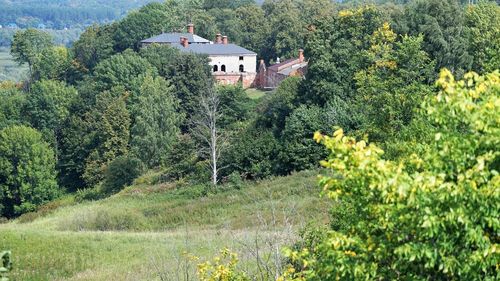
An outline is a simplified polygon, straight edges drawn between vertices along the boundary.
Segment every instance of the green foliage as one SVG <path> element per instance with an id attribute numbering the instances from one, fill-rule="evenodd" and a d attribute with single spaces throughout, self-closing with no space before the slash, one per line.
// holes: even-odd
<path id="1" fill-rule="evenodd" d="M 251 101 L 246 94 L 244 89 L 239 85 L 233 86 L 227 85 L 229 86 L 220 86 L 217 88 L 220 106 L 220 117 L 218 121 L 222 128 L 227 128 L 236 123 L 241 122 L 248 120 L 251 112 Z"/>
<path id="2" fill-rule="evenodd" d="M 9 280 L 8 275 L 9 271 L 12 269 L 11 252 L 9 251 L 2 251 L 4 252 L 0 252 L 0 281 L 7 281 Z"/>
<path id="3" fill-rule="evenodd" d="M 175 57 L 179 55 L 179 51 L 171 46 L 165 45 L 160 45 L 154 44 L 142 49 L 139 52 L 140 56 L 144 58 L 152 65 L 158 70 L 159 75 L 163 77 L 167 77 L 168 73 L 167 73 L 169 65 L 175 60 Z"/>
<path id="4" fill-rule="evenodd" d="M 30 69 L 34 65 L 37 55 L 41 53 L 45 49 L 52 46 L 52 40 L 51 36 L 47 33 L 34 29 L 29 29 L 23 30 L 16 32 L 12 40 L 11 53 L 14 58 L 19 64 L 26 63 L 29 65 Z"/>
<path id="5" fill-rule="evenodd" d="M 25 107 L 25 117 L 33 127 L 48 135 L 44 137 L 52 142 L 54 141 L 53 137 L 58 138 L 64 122 L 70 114 L 69 108 L 77 97 L 77 91 L 72 87 L 67 85 L 63 82 L 48 80 L 43 80 L 33 83 L 31 91 L 27 94 L 27 99 Z"/>
<path id="6" fill-rule="evenodd" d="M 131 147 L 132 153 L 150 168 L 164 165 L 172 147 L 173 143 L 177 140 L 177 136 L 180 132 L 179 127 L 184 117 L 178 113 L 179 103 L 173 92 L 173 88 L 162 78 L 153 78 L 148 76 L 141 87 L 137 102 L 134 106 L 133 110 L 135 119 L 131 132 Z"/>
<path id="7" fill-rule="evenodd" d="M 478 73 L 490 72 L 500 68 L 500 8 L 497 3 L 486 1 L 481 1 L 476 5 L 472 5 L 468 6 L 465 15 L 466 25 L 469 29 L 469 52 L 473 57 L 472 69 Z"/>
<path id="8" fill-rule="evenodd" d="M 67 48 L 58 46 L 60 47 L 49 47 L 41 51 L 36 57 L 33 67 L 33 77 L 35 80 L 39 80 L 48 79 L 65 81 L 67 77 L 69 77 L 71 73 L 70 69 L 72 65 L 71 64 L 71 57 L 69 53 Z"/>
<path id="9" fill-rule="evenodd" d="M 126 186 L 132 184 L 133 180 L 139 176 L 140 176 L 144 169 L 143 163 L 138 159 L 133 157 L 127 156 L 121 156 L 116 158 L 112 161 L 108 165 L 104 174 L 104 180 L 102 186 L 102 192 L 109 194 L 118 192 L 121 189 Z"/>
<path id="10" fill-rule="evenodd" d="M 234 28 L 237 33 L 235 38 L 231 39 L 248 49 L 258 53 L 263 57 L 271 58 L 271 54 L 266 54 L 265 52 L 268 47 L 268 42 L 267 40 L 270 32 L 271 24 L 266 20 L 261 20 L 265 18 L 265 14 L 261 7 L 254 5 L 246 5 L 235 9 L 235 24 Z"/>
<path id="11" fill-rule="evenodd" d="M 114 26 L 110 25 L 104 26 L 92 25 L 85 30 L 77 41 L 73 45 L 72 49 L 76 61 L 83 70 L 85 72 L 91 71 L 99 62 L 110 57 L 113 53 L 113 44 L 112 33 L 114 30 Z"/>
<path id="12" fill-rule="evenodd" d="M 136 11 L 131 13 L 124 19 L 119 22 L 113 36 L 115 43 L 115 50 L 121 51 L 132 48 L 137 50 L 140 46 L 140 41 L 149 37 L 160 34 L 164 30 L 169 30 L 176 25 L 176 17 L 172 18 L 173 11 L 169 10 L 170 6 L 176 6 L 168 3 L 151 3 Z"/>
<path id="13" fill-rule="evenodd" d="M 110 91 L 107 91 L 100 94 L 96 97 L 96 104 L 92 111 L 86 113 L 85 118 L 86 125 L 85 129 L 86 135 L 83 143 L 89 153 L 85 161 L 85 165 L 83 173 L 83 178 L 86 182 L 88 186 L 93 186 L 102 180 L 107 165 L 117 157 L 127 154 L 130 135 L 130 116 L 126 106 L 126 101 L 127 95 L 122 88 L 114 88 Z"/>
<path id="14" fill-rule="evenodd" d="M 284 128 L 286 119 L 299 104 L 298 98 L 301 79 L 297 77 L 289 77 L 282 82 L 274 93 L 270 94 L 266 101 L 261 106 L 261 107 L 257 121 L 259 126 L 264 126 L 273 130 L 278 135 Z"/>
<path id="15" fill-rule="evenodd" d="M 500 77 L 498 72 L 482 76 L 472 73 L 466 74 L 463 81 L 455 81 L 450 72 L 443 70 L 437 84 L 440 90 L 437 95 L 426 97 L 421 114 L 437 129 L 433 139 L 421 139 L 426 144 L 421 153 L 399 161 L 388 161 L 381 158 L 383 151 L 375 145 L 344 136 L 343 131 L 339 130 L 331 137 L 316 134 L 315 139 L 325 145 L 331 153 L 328 159 L 322 163 L 332 174 L 321 177 L 320 184 L 327 196 L 333 200 L 345 200 L 352 203 L 357 219 L 351 221 L 347 229 L 342 228 L 328 232 L 326 240 L 312 250 L 295 251 L 287 253 L 302 269 L 298 272 L 289 271 L 282 280 L 381 279 L 399 279 L 402 275 L 413 280 L 494 280 L 498 279 L 498 264 L 500 259 L 497 234 L 500 228 L 498 203 L 500 198 L 500 179 L 498 171 L 499 165 L 500 125 L 497 113 L 499 109 Z"/>
<path id="16" fill-rule="evenodd" d="M 15 125 L 5 128 L 0 131 L 0 216 L 9 217 L 13 217 L 34 210 L 39 206 L 57 197 L 59 193 L 58 186 L 55 179 L 56 176 L 54 154 L 47 144 L 42 139 L 42 135 L 34 129 L 28 127 Z"/>
<path id="17" fill-rule="evenodd" d="M 128 50 L 122 53 L 114 55 L 109 58 L 104 60 L 97 64 L 88 83 L 92 83 L 91 87 L 94 93 L 101 91 L 109 90 L 116 86 L 124 87 L 128 91 L 135 89 L 142 84 L 142 79 L 148 75 L 155 77 L 158 71 L 146 60 L 142 58 L 136 53 L 130 50 Z"/>
<path id="18" fill-rule="evenodd" d="M 25 105 L 26 101 L 26 96 L 14 85 L 4 84 L 0 83 L 0 129 L 16 124 L 22 124 L 25 118 L 22 111 Z"/>
<path id="19" fill-rule="evenodd" d="M 95 187 L 91 188 L 78 189 L 75 194 L 75 202 L 82 203 L 80 202 L 89 201 L 93 201 L 102 199 L 108 194 L 104 194 L 99 185 Z"/>
<path id="20" fill-rule="evenodd" d="M 465 24 L 464 11 L 457 0 L 419 0 L 413 2 L 407 6 L 404 15 L 399 19 L 400 31 L 403 34 L 407 34 L 417 36 L 423 33 L 424 37 L 423 48 L 436 63 L 436 70 L 438 71 L 445 66 L 453 72 L 461 75 L 466 71 L 470 70 L 472 62 L 472 55 L 468 53 L 468 45 L 467 30 Z"/>
<path id="21" fill-rule="evenodd" d="M 175 180 L 183 178 L 188 176 L 195 171 L 195 166 L 199 159 L 196 148 L 196 144 L 192 138 L 190 134 L 183 134 L 178 136 L 178 140 L 173 144 L 169 154 L 167 154 L 166 168 L 167 170 L 162 177 L 165 180 Z"/>
<path id="22" fill-rule="evenodd" d="M 304 26 L 300 19 L 300 14 L 301 12 L 296 5 L 295 1 L 289 0 L 280 0 L 278 1 L 265 1 L 262 7 L 271 27 L 269 30 L 270 32 L 266 40 L 270 49 L 262 56 L 267 60 L 281 58 L 288 58 L 295 57 L 298 50 L 303 47 L 304 41 Z"/>
<path id="23" fill-rule="evenodd" d="M 235 133 L 235 135 L 240 137 L 235 138 L 226 152 L 222 160 L 223 162 L 222 166 L 227 168 L 222 171 L 226 176 L 235 172 L 239 173 L 245 178 L 254 179 L 267 177 L 277 172 L 276 165 L 276 160 L 280 145 L 278 141 L 274 136 L 272 132 L 257 128 L 250 127 L 241 129 Z"/>
<path id="24" fill-rule="evenodd" d="M 322 105 L 338 97 L 345 101 L 354 96 L 355 90 L 355 73 L 368 66 L 362 50 L 369 50 L 371 36 L 382 24 L 381 12 L 373 7 L 365 7 L 354 10 L 344 10 L 333 16 L 321 19 L 307 40 L 305 51 L 309 59 L 308 70 L 303 89 L 304 93 L 302 97 L 304 102 Z"/>
<path id="25" fill-rule="evenodd" d="M 9 23 L 15 23 L 21 28 L 37 27 L 39 24 L 43 24 L 48 28 L 61 29 L 78 26 L 82 26 L 96 22 L 103 23 L 115 20 L 125 15 L 128 10 L 134 9 L 153 1 L 155 0 L 75 0 L 71 1 L 61 0 L 19 0 L 15 1 L 1 0 L 2 9 L 0 12 L 0 24 L 5 26 Z"/>
<path id="26" fill-rule="evenodd" d="M 371 65 L 365 70 L 359 71 L 356 75 L 358 111 L 364 115 L 361 126 L 362 132 L 369 135 L 371 140 L 377 142 L 383 142 L 389 139 L 393 139 L 395 135 L 411 122 L 416 108 L 420 105 L 423 98 L 431 92 L 431 88 L 427 84 L 433 73 L 433 64 L 421 47 L 423 41 L 422 37 L 403 36 L 401 41 L 396 41 L 396 35 L 386 22 L 382 27 L 375 31 L 371 39 L 372 45 L 366 53 L 367 58 Z"/>
<path id="27" fill-rule="evenodd" d="M 209 64 L 208 57 L 204 56 L 187 53 L 182 53 L 177 56 L 174 59 L 167 69 L 167 79 L 175 86 L 174 90 L 177 97 L 180 101 L 180 112 L 186 116 L 188 121 L 198 110 L 200 97 L 204 95 L 205 92 L 213 88 L 214 82 Z"/>
<path id="28" fill-rule="evenodd" d="M 322 147 L 317 145 L 312 139 L 313 133 L 311 132 L 320 131 L 326 132 L 333 129 L 333 124 L 329 124 L 328 120 L 323 118 L 323 110 L 317 106 L 309 106 L 300 105 L 286 120 L 286 124 L 280 139 L 281 143 L 281 149 L 278 158 L 283 173 L 288 173 L 293 171 L 297 171 L 309 169 L 316 167 L 318 162 L 326 156 L 326 151 Z"/>

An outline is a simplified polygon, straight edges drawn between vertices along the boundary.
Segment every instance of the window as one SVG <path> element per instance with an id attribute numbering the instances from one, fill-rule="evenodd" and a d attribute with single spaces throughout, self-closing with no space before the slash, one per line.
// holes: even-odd
<path id="1" fill-rule="evenodd" d="M 239 67 L 239 72 L 244 72 L 244 65 L 241 64 Z"/>
<path id="2" fill-rule="evenodd" d="M 227 66 L 223 65 L 222 64 L 221 69 L 222 72 L 226 72 L 226 67 Z"/>
<path id="3" fill-rule="evenodd" d="M 219 66 L 215 65 L 213 67 L 213 72 L 217 72 L 218 71 L 218 67 Z"/>
<path id="4" fill-rule="evenodd" d="M 243 55 L 242 57 L 241 55 L 239 58 L 240 61 L 243 61 L 244 59 Z"/>

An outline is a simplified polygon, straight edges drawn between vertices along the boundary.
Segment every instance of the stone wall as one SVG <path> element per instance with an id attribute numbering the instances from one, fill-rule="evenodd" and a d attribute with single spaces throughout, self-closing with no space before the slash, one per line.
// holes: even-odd
<path id="1" fill-rule="evenodd" d="M 256 73 L 227 73 L 219 72 L 217 73 L 213 73 L 214 78 L 216 79 L 217 83 L 224 85 L 236 85 L 241 82 L 243 88 L 247 88 L 252 87 L 256 77 Z"/>

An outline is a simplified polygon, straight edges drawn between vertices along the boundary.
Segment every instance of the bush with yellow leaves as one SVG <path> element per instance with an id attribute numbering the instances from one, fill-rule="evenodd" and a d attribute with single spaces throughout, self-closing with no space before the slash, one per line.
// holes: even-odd
<path id="1" fill-rule="evenodd" d="M 237 269 L 238 259 L 236 254 L 231 252 L 227 248 L 220 251 L 220 255 L 215 257 L 212 261 L 207 261 L 198 265 L 197 271 L 198 275 L 200 281 L 245 281 L 250 280 L 245 274 Z"/>
<path id="2" fill-rule="evenodd" d="M 500 74 L 496 72 L 483 76 L 472 73 L 465 75 L 463 81 L 456 81 L 449 71 L 443 70 L 437 83 L 439 94 L 428 97 L 423 104 L 421 115 L 433 126 L 435 133 L 432 140 L 421 139 L 423 148 L 406 159 L 391 162 L 382 158 L 383 150 L 375 145 L 346 136 L 340 128 L 331 137 L 315 133 L 315 140 L 323 144 L 330 152 L 328 159 L 320 163 L 331 172 L 328 176 L 321 176 L 319 182 L 325 195 L 334 200 L 347 200 L 352 203 L 358 217 L 343 231 L 330 231 L 324 241 L 312 249 L 299 251 L 286 251 L 294 266 L 289 268 L 280 280 L 499 280 L 500 276 L 500 149 Z"/>

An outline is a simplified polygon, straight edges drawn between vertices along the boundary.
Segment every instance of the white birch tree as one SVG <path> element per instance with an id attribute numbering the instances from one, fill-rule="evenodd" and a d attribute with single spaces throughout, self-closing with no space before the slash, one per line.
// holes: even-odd
<path id="1" fill-rule="evenodd" d="M 211 175 L 211 183 L 216 186 L 218 182 L 218 175 L 220 168 L 218 165 L 223 150 L 227 143 L 227 140 L 223 132 L 218 123 L 221 116 L 220 100 L 218 92 L 214 89 L 208 89 L 200 98 L 198 114 L 193 120 L 193 125 L 192 133 L 194 137 L 200 141 L 198 152 L 202 158 L 208 158 Z"/>

